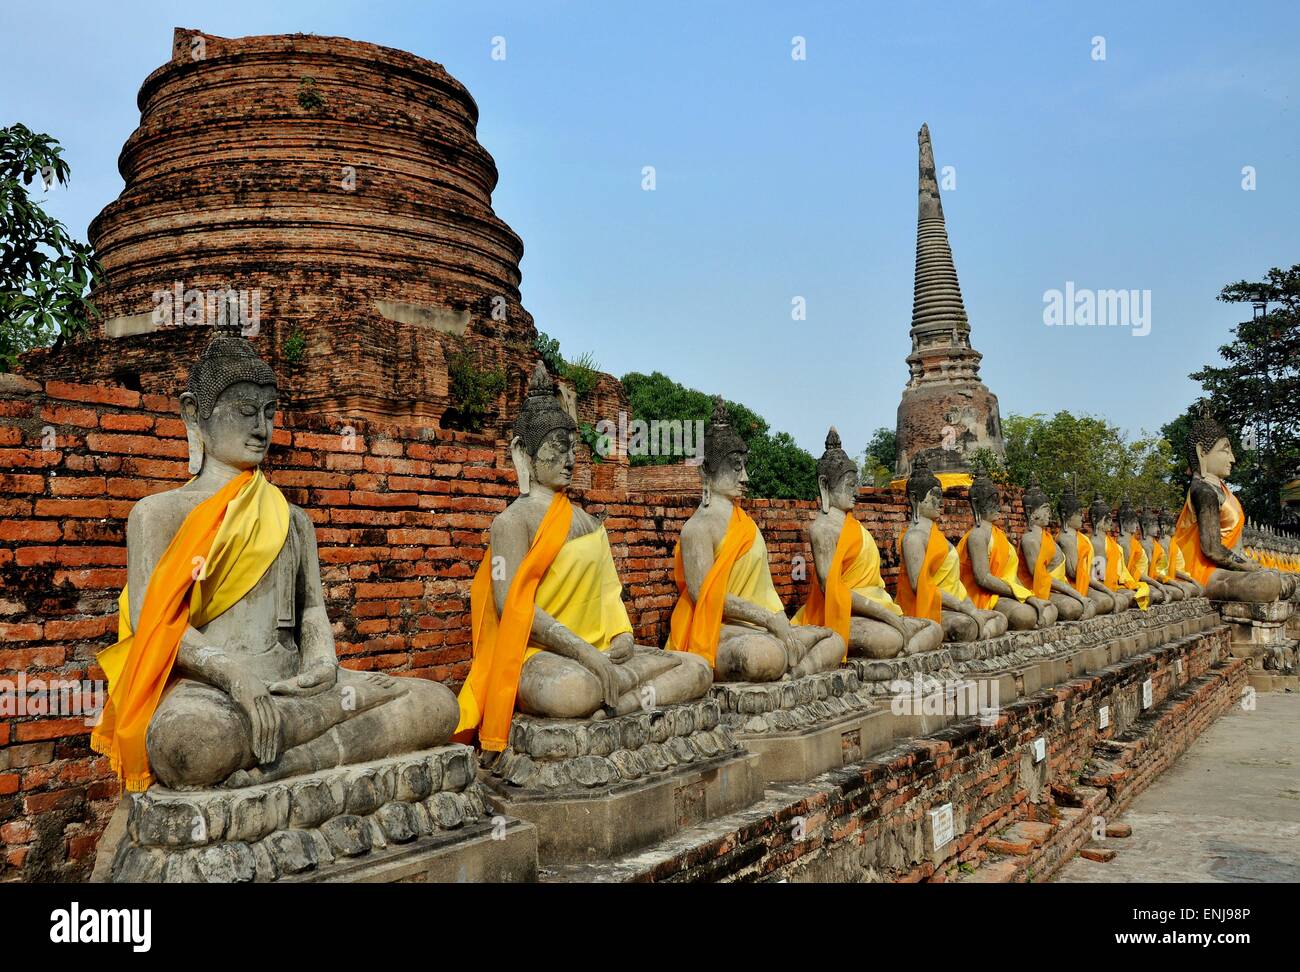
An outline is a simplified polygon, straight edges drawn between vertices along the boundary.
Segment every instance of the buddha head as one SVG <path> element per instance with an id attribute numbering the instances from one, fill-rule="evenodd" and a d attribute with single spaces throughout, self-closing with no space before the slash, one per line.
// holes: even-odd
<path id="1" fill-rule="evenodd" d="M 180 395 L 180 411 L 186 428 L 189 451 L 189 472 L 197 476 L 208 458 L 240 471 L 256 468 L 264 459 L 270 446 L 278 400 L 276 375 L 237 328 L 217 328 L 207 347 L 190 370 L 185 391 Z"/>
<path id="2" fill-rule="evenodd" d="M 1227 432 L 1213 415 L 1207 402 L 1201 400 L 1194 408 L 1188 438 L 1188 457 L 1191 468 L 1197 471 L 1202 477 L 1209 476 L 1224 479 L 1230 474 L 1236 460 Z"/>
<path id="3" fill-rule="evenodd" d="M 1104 534 L 1109 532 L 1113 524 L 1113 519 L 1110 504 L 1098 495 L 1089 506 L 1089 515 L 1095 534 Z"/>
<path id="4" fill-rule="evenodd" d="M 1117 517 L 1120 533 L 1126 535 L 1138 532 L 1140 524 L 1140 518 L 1136 509 L 1130 503 L 1126 496 L 1122 501 L 1118 510 Z"/>
<path id="5" fill-rule="evenodd" d="M 940 481 L 930 470 L 923 460 L 914 464 L 905 486 L 907 496 L 912 509 L 912 522 L 916 524 L 922 516 L 932 520 L 938 519 L 942 513 L 943 491 Z"/>
<path id="6" fill-rule="evenodd" d="M 1159 511 L 1159 528 L 1160 534 L 1164 537 L 1172 536 L 1174 532 L 1176 523 L 1176 518 L 1170 511 L 1164 510 Z"/>
<path id="7" fill-rule="evenodd" d="M 556 396 L 553 382 L 544 364 L 539 360 L 530 378 L 525 401 L 516 420 L 510 445 L 512 460 L 516 470 L 521 495 L 528 495 L 534 482 L 558 492 L 566 490 L 571 483 L 576 459 L 577 425 Z"/>
<path id="8" fill-rule="evenodd" d="M 715 397 L 713 412 L 704 436 L 701 475 L 703 491 L 702 505 L 706 507 L 715 494 L 731 500 L 743 498 L 749 478 L 746 469 L 748 446 L 738 433 L 732 428 L 728 411 L 722 397 Z"/>
<path id="9" fill-rule="evenodd" d="M 1023 494 L 1022 501 L 1027 521 L 1030 525 L 1045 528 L 1049 525 L 1051 516 L 1051 504 L 1048 497 L 1036 483 L 1031 483 Z"/>
<path id="10" fill-rule="evenodd" d="M 851 511 L 855 503 L 859 479 L 858 468 L 842 447 L 839 435 L 835 428 L 831 427 L 825 440 L 825 451 L 817 461 L 816 472 L 822 513 L 827 513 L 833 507 L 845 512 Z"/>
<path id="11" fill-rule="evenodd" d="M 976 525 L 987 522 L 995 525 L 1002 517 L 1000 492 L 992 480 L 982 472 L 974 480 L 969 491 L 969 502 Z"/>
<path id="12" fill-rule="evenodd" d="M 1077 530 L 1081 529 L 1083 521 L 1083 506 L 1073 489 L 1066 488 L 1058 504 L 1058 512 L 1062 526 Z"/>
<path id="13" fill-rule="evenodd" d="M 1156 508 L 1149 506 L 1144 506 L 1139 514 L 1142 536 L 1149 539 L 1157 538 L 1159 534 L 1160 515 Z"/>

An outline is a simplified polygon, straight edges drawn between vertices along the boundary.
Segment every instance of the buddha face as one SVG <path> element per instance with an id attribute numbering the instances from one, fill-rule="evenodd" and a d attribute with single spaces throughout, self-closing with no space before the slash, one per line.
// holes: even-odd
<path id="1" fill-rule="evenodd" d="M 1083 511 L 1080 509 L 1071 513 L 1065 520 L 1064 525 L 1071 529 L 1076 530 L 1081 529 L 1083 522 Z"/>
<path id="2" fill-rule="evenodd" d="M 925 496 L 916 504 L 918 514 L 932 520 L 939 518 L 942 512 L 943 491 L 941 486 L 935 486 L 927 492 Z"/>
<path id="3" fill-rule="evenodd" d="M 851 511 L 855 505 L 858 480 L 857 474 L 852 471 L 845 471 L 835 482 L 828 484 L 824 478 L 819 480 L 819 486 L 826 490 L 829 503 L 831 507 L 845 512 Z"/>
<path id="4" fill-rule="evenodd" d="M 197 400 L 188 392 L 181 396 L 182 415 L 187 425 L 196 427 L 203 445 L 204 455 L 241 471 L 255 468 L 264 460 L 270 445 L 278 403 L 276 386 L 239 382 L 224 390 L 217 399 L 211 415 L 205 419 L 199 415 Z"/>
<path id="5" fill-rule="evenodd" d="M 1236 460 L 1230 442 L 1226 437 L 1221 437 L 1208 452 L 1198 445 L 1196 450 L 1203 476 L 1207 474 L 1223 479 L 1229 476 Z"/>
<path id="6" fill-rule="evenodd" d="M 1094 532 L 1098 534 L 1104 534 L 1109 532 L 1113 525 L 1113 517 L 1109 514 L 1094 519 Z"/>
<path id="7" fill-rule="evenodd" d="M 1131 534 L 1139 531 L 1139 520 L 1137 516 L 1127 516 L 1120 520 L 1120 531 L 1124 534 Z"/>
<path id="8" fill-rule="evenodd" d="M 972 498 L 970 502 L 972 512 L 977 522 L 984 523 L 996 524 L 1001 521 L 1002 516 L 1000 504 L 994 502 L 990 499 L 978 500 Z"/>
<path id="9" fill-rule="evenodd" d="M 572 430 L 562 428 L 553 430 L 544 437 L 535 455 L 530 457 L 531 462 L 532 480 L 543 486 L 557 491 L 566 489 L 571 485 L 576 458 L 576 435 Z"/>
<path id="10" fill-rule="evenodd" d="M 1044 503 L 1033 509 L 1029 515 L 1029 521 L 1032 525 L 1044 528 L 1048 526 L 1050 522 L 1051 511 L 1050 504 Z"/>
<path id="11" fill-rule="evenodd" d="M 744 498 L 749 479 L 746 468 L 746 453 L 738 450 L 729 453 L 719 462 L 717 467 L 712 473 L 704 472 L 705 479 L 712 494 L 732 499 Z"/>

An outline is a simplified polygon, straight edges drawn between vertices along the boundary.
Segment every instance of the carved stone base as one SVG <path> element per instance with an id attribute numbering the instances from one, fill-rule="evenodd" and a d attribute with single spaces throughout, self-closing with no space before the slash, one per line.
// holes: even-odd
<path id="1" fill-rule="evenodd" d="M 738 740 L 750 751 L 760 756 L 760 773 L 765 782 L 802 782 L 879 752 L 892 744 L 893 734 L 886 715 L 875 705 L 851 660 L 850 666 L 832 671 L 769 683 L 715 683 L 711 694 L 721 707 L 722 723 L 734 729 Z"/>
<path id="2" fill-rule="evenodd" d="M 1230 651 L 1236 657 L 1245 658 L 1250 669 L 1289 674 L 1297 674 L 1297 643 L 1287 628 L 1296 615 L 1296 604 L 1288 599 L 1270 602 L 1250 602 L 1218 601 L 1212 602 L 1223 620 L 1231 628 Z"/>
<path id="3" fill-rule="evenodd" d="M 630 852 L 675 834 L 680 829 L 749 806 L 763 795 L 757 756 L 746 752 L 722 720 L 718 702 L 706 699 L 598 721 L 541 719 L 517 713 L 512 722 L 509 746 L 483 775 L 492 802 L 502 813 L 532 822 L 538 828 L 538 852 L 543 863 L 597 860 Z"/>
<path id="4" fill-rule="evenodd" d="M 359 880 L 455 880 L 460 873 L 477 880 L 529 880 L 536 876 L 535 836 L 519 822 L 493 817 L 477 778 L 477 758 L 470 746 L 452 745 L 239 789 L 175 791 L 158 786 L 125 798 L 100 845 L 95 879 L 116 882 L 180 882 L 184 883 Z"/>
<path id="5" fill-rule="evenodd" d="M 1027 695 L 1118 662 L 1137 653 L 1217 624 L 1218 619 L 1208 601 L 1202 598 L 1075 622 L 1063 622 L 1046 629 L 1007 633 L 999 638 L 963 643 L 948 643 L 940 651 L 885 660 L 849 659 L 861 678 L 866 692 L 890 713 L 896 738 L 930 733 L 957 719 L 978 715 L 986 708 L 996 709 Z"/>

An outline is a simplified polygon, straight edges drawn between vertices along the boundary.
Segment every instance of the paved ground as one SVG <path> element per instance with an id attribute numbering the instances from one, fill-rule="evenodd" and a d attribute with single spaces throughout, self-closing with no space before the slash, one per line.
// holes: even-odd
<path id="1" fill-rule="evenodd" d="M 1254 712 L 1235 707 L 1212 725 L 1170 769 L 1139 797 L 1118 820 L 1133 827 L 1132 837 L 1106 840 L 1103 846 L 1119 851 L 1116 859 L 1104 864 L 1075 857 L 1054 879 L 1063 882 L 1300 882 L 1300 693 L 1258 693 Z"/>

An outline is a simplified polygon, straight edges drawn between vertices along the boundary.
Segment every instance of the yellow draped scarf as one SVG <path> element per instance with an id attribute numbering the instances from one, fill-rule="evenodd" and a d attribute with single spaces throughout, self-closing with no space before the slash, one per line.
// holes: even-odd
<path id="1" fill-rule="evenodd" d="M 1075 535 L 1077 539 L 1076 550 L 1076 568 L 1073 586 L 1082 595 L 1087 596 L 1090 584 L 1093 553 L 1093 546 L 1090 538 L 1081 531 L 1076 530 Z"/>
<path id="2" fill-rule="evenodd" d="M 1017 580 L 1019 558 L 1004 531 L 996 525 L 992 525 L 989 549 L 989 567 L 992 575 L 1002 580 L 1010 586 L 1017 600 L 1024 602 L 1032 593 Z M 984 610 L 992 609 L 998 601 L 999 595 L 982 589 L 977 583 L 968 549 L 968 540 L 972 531 L 968 531 L 960 540 L 957 549 L 962 584 L 975 606 Z"/>
<path id="3" fill-rule="evenodd" d="M 942 603 L 940 579 L 946 584 L 957 571 L 949 569 L 948 554 L 952 552 L 955 563 L 955 552 L 936 524 L 932 523 L 922 564 L 918 573 L 918 580 L 915 591 L 912 585 L 906 563 L 902 556 L 903 534 L 898 537 L 898 548 L 900 556 L 897 590 L 897 601 L 906 616 L 930 619 L 941 623 Z"/>
<path id="4" fill-rule="evenodd" d="M 566 541 L 572 520 L 572 505 L 565 494 L 556 492 L 511 582 L 500 618 L 493 599 L 491 545 L 486 549 L 471 586 L 471 614 L 473 655 L 470 672 L 459 694 L 460 717 L 454 737 L 458 741 L 471 742 L 476 733 L 482 750 L 500 752 L 506 747 L 518 689 L 519 677 L 528 649 L 538 598 L 538 591 Z"/>
<path id="5" fill-rule="evenodd" d="M 714 552 L 714 561 L 701 585 L 698 602 L 691 597 L 687 584 L 680 541 L 674 551 L 674 577 L 680 594 L 671 617 L 667 650 L 687 651 L 699 655 L 715 666 L 726 597 L 731 594 L 774 613 L 785 612 L 771 578 L 765 542 L 754 521 L 739 506 L 735 504 L 723 539 Z"/>
<path id="6" fill-rule="evenodd" d="M 282 549 L 289 528 L 289 507 L 282 493 L 256 469 L 239 474 L 188 513 L 148 580 L 137 629 L 132 632 L 128 590 L 124 588 L 119 598 L 119 641 L 96 657 L 109 682 L 109 699 L 100 722 L 91 734 L 91 748 L 108 757 L 112 768 L 122 779 L 128 791 L 144 791 L 153 781 L 145 746 L 146 730 L 169 679 L 187 626 L 201 628 L 244 598 L 260 580 Z"/>
<path id="7" fill-rule="evenodd" d="M 1113 538 L 1107 535 L 1106 542 L 1107 565 L 1106 572 L 1106 586 L 1113 590 L 1118 587 L 1135 591 L 1137 603 L 1143 611 L 1149 607 L 1149 585 L 1132 576 L 1126 565 L 1120 544 Z"/>
<path id="8" fill-rule="evenodd" d="M 852 614 L 852 596 L 856 593 L 900 616 L 903 612 L 886 591 L 880 571 L 880 554 L 874 539 L 866 528 L 851 515 L 846 514 L 832 561 L 827 572 L 826 589 L 824 593 L 815 568 L 810 574 L 808 599 L 791 620 L 793 624 L 825 626 L 839 633 L 847 645 Z"/>
<path id="9" fill-rule="evenodd" d="M 1037 560 L 1032 566 L 1032 576 L 1026 562 L 1021 562 L 1019 572 L 1020 581 L 1031 590 L 1033 596 L 1042 599 L 1049 599 L 1051 594 L 1051 583 L 1053 576 L 1064 581 L 1063 564 L 1058 566 L 1057 571 L 1052 571 L 1049 566 L 1056 552 L 1056 541 L 1046 529 L 1040 529 L 1041 540 Z"/>
<path id="10" fill-rule="evenodd" d="M 1201 547 L 1196 513 L 1191 500 L 1190 490 L 1178 518 L 1174 536 L 1175 544 L 1183 554 L 1186 570 L 1198 584 L 1204 587 L 1218 566 L 1203 555 Z M 1230 550 L 1234 549 L 1244 531 L 1245 517 L 1240 501 L 1231 491 L 1214 484 L 1209 484 L 1218 491 L 1220 502 L 1220 520 L 1219 527 L 1223 546 Z"/>

